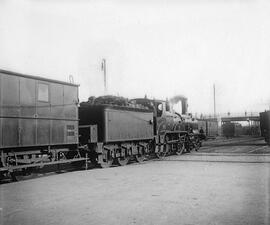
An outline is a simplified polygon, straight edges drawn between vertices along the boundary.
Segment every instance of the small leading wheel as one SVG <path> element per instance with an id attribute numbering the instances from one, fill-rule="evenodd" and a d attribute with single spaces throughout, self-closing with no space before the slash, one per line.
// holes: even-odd
<path id="1" fill-rule="evenodd" d="M 116 161 L 118 165 L 123 166 L 128 164 L 130 158 L 128 157 L 120 157 L 116 158 Z"/>
<path id="2" fill-rule="evenodd" d="M 111 151 L 107 150 L 104 150 L 103 153 L 101 161 L 100 159 L 100 164 L 101 168 L 107 168 L 112 166 L 113 162 L 113 158 L 111 154 Z"/>

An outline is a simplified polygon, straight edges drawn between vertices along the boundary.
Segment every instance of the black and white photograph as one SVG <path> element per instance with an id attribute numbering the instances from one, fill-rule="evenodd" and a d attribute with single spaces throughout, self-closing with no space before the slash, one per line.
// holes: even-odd
<path id="1" fill-rule="evenodd" d="M 0 0 L 0 225 L 270 225 L 270 1 L 264 0 Z"/>

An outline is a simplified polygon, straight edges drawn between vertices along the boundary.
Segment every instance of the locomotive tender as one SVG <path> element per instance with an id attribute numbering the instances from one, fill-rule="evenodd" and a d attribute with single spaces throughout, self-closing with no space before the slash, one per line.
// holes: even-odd
<path id="1" fill-rule="evenodd" d="M 141 162 L 145 156 L 145 154 L 149 152 L 149 145 L 153 137 L 153 126 L 152 121 L 153 117 L 153 113 L 148 110 L 129 107 L 125 107 L 110 105 L 93 105 L 85 103 L 82 103 L 79 110 L 80 122 L 80 143 L 87 146 L 85 148 L 91 152 L 90 157 L 92 161 L 99 164 L 103 167 L 109 167 L 116 160 L 119 165 L 126 165 L 131 157 L 135 157 L 136 161 Z"/>
<path id="2" fill-rule="evenodd" d="M 11 174 L 15 178 L 31 174 L 35 169 L 50 165 L 57 165 L 69 163 L 85 163 L 86 167 L 89 160 L 103 167 L 109 167 L 115 162 L 120 165 L 126 165 L 132 158 L 141 163 L 147 155 L 153 153 L 159 157 L 163 157 L 171 153 L 182 154 L 184 150 L 197 149 L 200 145 L 200 140 L 196 134 L 190 134 L 181 116 L 171 110 L 168 101 L 144 99 L 133 99 L 127 104 L 121 105 L 83 102 L 79 108 L 78 91 L 78 85 L 39 77 L 26 75 L 3 70 L 0 71 L 0 179 Z"/>

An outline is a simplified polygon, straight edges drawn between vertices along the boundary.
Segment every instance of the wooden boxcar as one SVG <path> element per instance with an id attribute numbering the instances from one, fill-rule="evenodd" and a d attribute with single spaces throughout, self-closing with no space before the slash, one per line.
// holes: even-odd
<path id="1" fill-rule="evenodd" d="M 235 123 L 227 122 L 223 124 L 222 125 L 222 132 L 223 136 L 228 137 L 226 138 L 233 137 L 237 137 L 241 135 L 242 135 L 242 125 L 238 123 Z"/>
<path id="2" fill-rule="evenodd" d="M 19 169 L 31 167 L 39 163 L 57 161 L 57 151 L 52 153 L 52 149 L 63 149 L 64 152 L 72 148 L 76 148 L 78 144 L 78 85 L 44 78 L 16 73 L 8 71 L 0 70 L 0 133 L 1 169 L 2 171 Z"/>
<path id="3" fill-rule="evenodd" d="M 200 129 L 202 128 L 205 133 L 206 137 L 209 138 L 216 138 L 214 137 L 218 136 L 218 122 L 216 118 L 210 118 L 208 119 L 198 119 L 198 128 Z"/>

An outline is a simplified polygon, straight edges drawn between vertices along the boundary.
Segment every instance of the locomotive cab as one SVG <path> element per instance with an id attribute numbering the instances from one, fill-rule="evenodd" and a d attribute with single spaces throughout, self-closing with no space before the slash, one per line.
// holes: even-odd
<path id="1" fill-rule="evenodd" d="M 159 134 L 163 134 L 167 131 L 173 131 L 182 121 L 180 114 L 175 113 L 172 109 L 171 104 L 170 106 L 169 101 L 160 100 L 152 99 L 154 100 L 144 98 L 142 99 L 135 99 L 131 100 L 131 103 L 144 106 L 152 110 L 154 115 L 153 122 L 154 120 L 154 131 L 155 135 Z"/>

